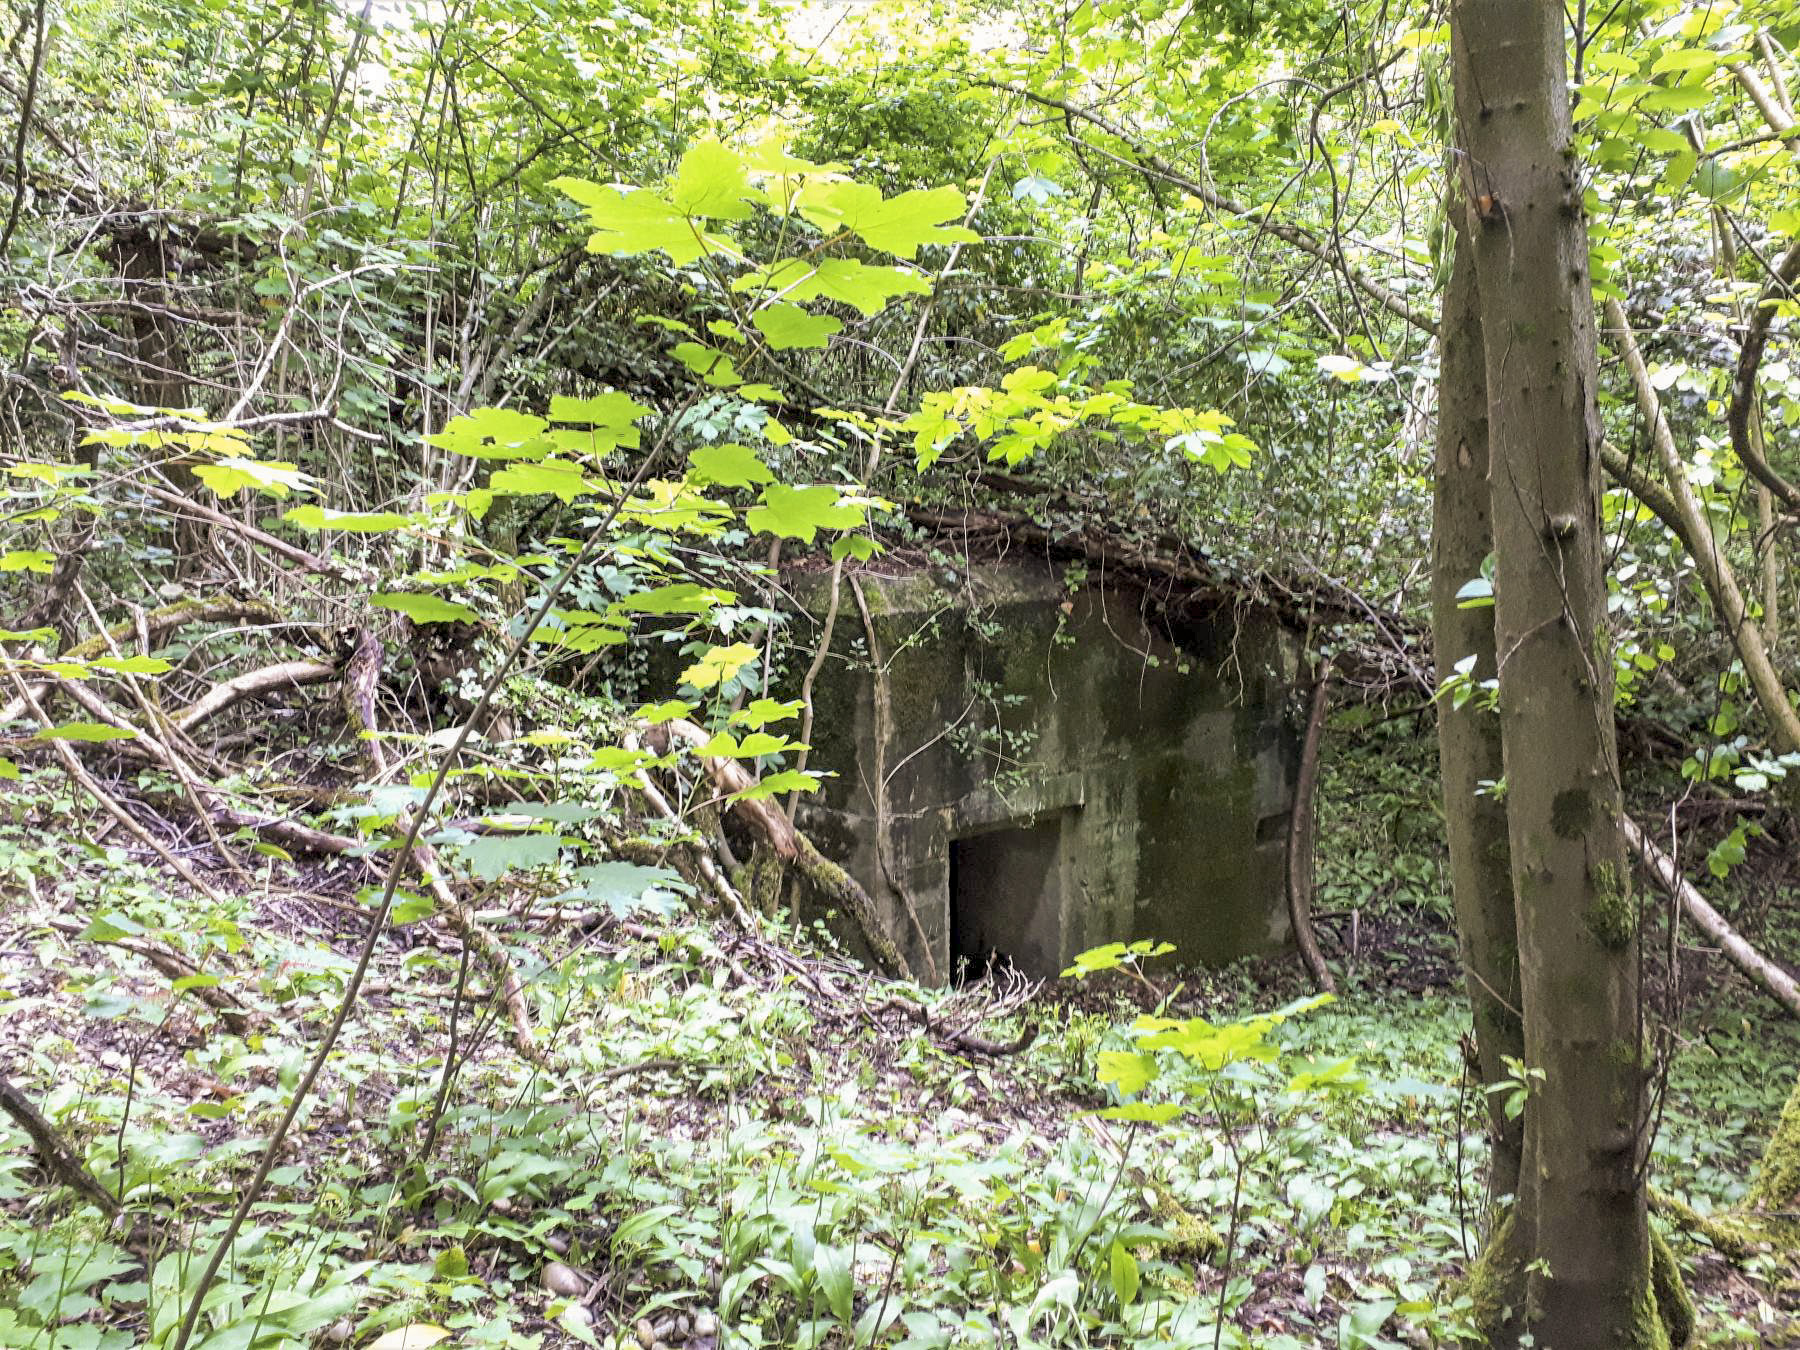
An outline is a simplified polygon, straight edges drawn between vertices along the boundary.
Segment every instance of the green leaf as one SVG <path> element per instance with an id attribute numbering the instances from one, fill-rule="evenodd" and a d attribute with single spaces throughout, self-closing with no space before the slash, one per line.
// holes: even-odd
<path id="1" fill-rule="evenodd" d="M 697 485 L 715 485 L 729 487 L 747 487 L 775 481 L 775 476 L 764 464 L 755 451 L 741 444 L 723 443 L 701 446 L 690 453 L 690 462 Z"/>
<path id="2" fill-rule="evenodd" d="M 533 463 L 514 463 L 496 471 L 490 476 L 489 489 L 496 493 L 508 495 L 554 495 L 567 504 L 593 490 L 580 464 L 566 460 L 544 460 Z"/>
<path id="3" fill-rule="evenodd" d="M 649 406 L 642 404 L 623 392 L 611 391 L 594 397 L 584 398 L 553 396 L 550 407 L 550 421 L 621 430 L 629 428 L 639 419 L 653 411 Z"/>
<path id="4" fill-rule="evenodd" d="M 745 522 L 752 530 L 770 533 L 783 538 L 793 538 L 809 544 L 814 541 L 818 529 L 851 529 L 865 522 L 864 508 L 842 502 L 838 489 L 826 485 L 803 487 L 769 484 L 762 493 L 762 504 L 746 512 Z"/>
<path id="5" fill-rule="evenodd" d="M 549 425 L 544 418 L 500 408 L 478 408 L 465 415 L 454 418 L 439 432 L 425 437 L 427 443 L 468 457 L 482 459 L 542 459 L 551 449 L 543 435 Z"/>
<path id="6" fill-rule="evenodd" d="M 680 211 L 654 193 L 644 190 L 623 190 L 567 177 L 554 180 L 551 184 L 582 205 L 594 230 L 587 242 L 587 251 L 598 254 L 631 255 L 661 250 L 677 265 L 685 265 L 712 253 L 736 254 L 729 241 L 707 234 Z"/>
<path id="7" fill-rule="evenodd" d="M 692 582 L 680 582 L 629 595 L 614 602 L 614 607 L 624 612 L 659 615 L 681 614 L 700 615 L 709 613 L 720 604 L 729 604 L 735 600 L 735 594 L 728 590 L 704 587 Z"/>
<path id="8" fill-rule="evenodd" d="M 715 140 L 695 144 L 684 154 L 669 192 L 669 201 L 674 210 L 685 216 L 733 220 L 745 219 L 752 213 L 746 199 L 762 195 L 751 186 L 745 164 L 741 157 Z"/>
<path id="9" fill-rule="evenodd" d="M 21 780 L 21 775 L 16 763 L 4 757 L 0 757 L 0 780 L 17 782 Z"/>
<path id="10" fill-rule="evenodd" d="M 842 329 L 842 322 L 834 316 L 812 314 L 797 305 L 786 303 L 778 303 L 757 311 L 751 320 L 773 350 L 825 348 L 830 338 Z"/>
<path id="11" fill-rule="evenodd" d="M 946 226 L 942 223 L 964 214 L 967 204 L 961 192 L 949 186 L 908 191 L 885 201 L 878 188 L 868 184 L 840 180 L 809 183 L 799 198 L 799 210 L 804 217 L 827 232 L 840 227 L 858 235 L 871 247 L 911 260 L 920 246 L 979 242 L 980 236 L 962 225 Z"/>
<path id="12" fill-rule="evenodd" d="M 432 594 L 407 592 L 403 593 L 377 593 L 370 597 L 370 602 L 378 607 L 402 613 L 417 624 L 453 621 L 472 621 L 477 617 L 475 611 L 465 604 L 445 600 Z"/>
<path id="13" fill-rule="evenodd" d="M 0 556 L 0 572 L 16 572 L 27 571 L 37 573 L 49 573 L 53 570 L 56 554 L 39 550 L 13 550 Z"/>
<path id="14" fill-rule="evenodd" d="M 1655 89 L 1642 100 L 1639 106 L 1644 112 L 1668 112 L 1679 113 L 1688 112 L 1704 107 L 1711 102 L 1713 95 L 1705 86 L 1684 86 Z"/>
<path id="15" fill-rule="evenodd" d="M 116 942 L 126 938 L 142 935 L 146 930 L 142 925 L 122 914 L 111 912 L 94 917 L 80 935 L 83 940 L 99 942 Z"/>
<path id="16" fill-rule="evenodd" d="M 757 659 L 760 651 L 747 643 L 736 643 L 725 646 L 713 646 L 703 653 L 699 661 L 682 672 L 680 681 L 697 689 L 708 689 L 734 677 L 745 667 Z"/>
<path id="17" fill-rule="evenodd" d="M 730 356 L 702 343 L 688 341 L 677 344 L 672 350 L 672 354 L 694 373 L 702 377 L 707 385 L 717 388 L 731 388 L 744 382 Z"/>
<path id="18" fill-rule="evenodd" d="M 413 522 L 413 517 L 404 514 L 388 512 L 370 513 L 344 512 L 309 504 L 292 507 L 282 517 L 299 528 L 316 531 L 329 529 L 353 533 L 386 533 L 402 529 Z"/>
<path id="19" fill-rule="evenodd" d="M 744 726 L 753 730 L 759 730 L 772 723 L 791 719 L 799 715 L 804 709 L 804 701 L 799 699 L 784 702 L 780 702 L 766 698 L 759 698 L 730 715 L 729 720 L 731 724 Z"/>
<path id="20" fill-rule="evenodd" d="M 143 655 L 134 655 L 126 657 L 107 656 L 96 658 L 90 663 L 94 668 L 122 674 L 153 676 L 162 674 L 172 669 L 172 664 L 165 659 Z"/>
<path id="21" fill-rule="evenodd" d="M 848 1250 L 831 1244 L 820 1244 L 815 1248 L 813 1266 L 821 1292 L 832 1312 L 842 1320 L 848 1321 L 853 1314 L 854 1302 L 853 1268 Z"/>
<path id="22" fill-rule="evenodd" d="M 1121 1242 L 1115 1239 L 1111 1246 L 1109 1261 L 1109 1277 L 1112 1288 L 1121 1305 L 1129 1306 L 1134 1302 L 1140 1287 L 1140 1275 L 1137 1262 L 1129 1249 Z"/>
<path id="23" fill-rule="evenodd" d="M 220 497 L 231 497 L 244 488 L 259 491 L 278 498 L 287 496 L 292 489 L 306 489 L 308 478 L 292 463 L 281 461 L 259 461 L 237 456 L 228 456 L 214 463 L 198 465 L 193 471 L 196 477 Z"/>
<path id="24" fill-rule="evenodd" d="M 866 264 L 856 259 L 828 258 L 815 263 L 789 258 L 762 270 L 750 272 L 733 282 L 734 290 L 780 293 L 787 301 L 804 302 L 822 298 L 841 302 L 857 308 L 867 318 L 881 311 L 895 297 L 906 294 L 930 294 L 931 286 L 923 276 L 905 268 Z"/>
<path id="25" fill-rule="evenodd" d="M 481 880 L 494 880 L 509 871 L 535 868 L 552 864 L 558 859 L 562 843 L 559 835 L 540 833 L 481 835 L 460 845 L 460 854 L 475 875 Z"/>
<path id="26" fill-rule="evenodd" d="M 1151 1103 L 1135 1101 L 1093 1112 L 1099 1118 L 1125 1123 L 1163 1125 L 1180 1115 L 1184 1108 L 1180 1103 Z"/>
<path id="27" fill-rule="evenodd" d="M 874 556 L 879 550 L 879 545 L 873 539 L 861 534 L 842 536 L 831 544 L 830 556 L 834 562 L 849 556 L 857 561 L 866 561 Z"/>
<path id="28" fill-rule="evenodd" d="M 1097 1058 L 1097 1079 L 1100 1083 L 1113 1085 L 1122 1095 L 1131 1096 L 1139 1092 L 1157 1076 L 1157 1065 L 1153 1056 L 1128 1051 L 1102 1051 Z"/>
<path id="29" fill-rule="evenodd" d="M 1636 137 L 1639 143 L 1651 152 L 1659 154 L 1676 154 L 1692 149 L 1689 140 L 1678 132 L 1655 126 L 1646 126 L 1639 129 Z"/>
<path id="30" fill-rule="evenodd" d="M 37 731 L 35 738 L 41 740 L 68 740 L 95 743 L 134 738 L 136 732 L 102 723 L 77 721 Z"/>
<path id="31" fill-rule="evenodd" d="M 734 801 L 762 800 L 778 795 L 798 791 L 812 792 L 818 790 L 821 781 L 820 776 L 809 771 L 785 770 L 765 777 L 757 783 L 730 796 L 727 800 Z"/>
<path id="32" fill-rule="evenodd" d="M 670 869 L 653 867 L 615 860 L 579 867 L 575 873 L 578 885 L 568 897 L 588 900 L 605 906 L 615 914 L 623 917 L 641 909 L 663 909 L 670 892 L 682 889 L 685 884 L 679 874 Z"/>

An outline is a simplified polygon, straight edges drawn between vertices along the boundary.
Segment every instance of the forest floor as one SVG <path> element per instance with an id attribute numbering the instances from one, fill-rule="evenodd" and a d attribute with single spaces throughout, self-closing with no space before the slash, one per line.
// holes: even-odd
<path id="1" fill-rule="evenodd" d="M 1480 1237 L 1478 1086 L 1467 1079 L 1458 1040 L 1467 1029 L 1449 932 L 1430 913 L 1373 908 L 1332 951 L 1347 975 L 1340 999 L 1274 1027 L 1275 1062 L 1250 1057 L 1166 1086 L 1189 1109 L 1162 1127 L 1098 1119 L 1097 1057 L 1129 1048 L 1123 1029 L 1144 1010 L 1223 1023 L 1306 994 L 1296 962 L 1267 960 L 1199 976 L 1109 974 L 1028 991 L 999 981 L 926 997 L 875 981 L 813 933 L 746 934 L 679 914 L 565 914 L 510 930 L 544 1063 L 522 1057 L 478 967 L 459 1002 L 457 943 L 426 920 L 395 928 L 207 1307 L 205 1346 L 501 1346 L 1120 1345 L 1370 1348 L 1457 1342 L 1467 1309 L 1455 1280 Z M 10 1126 L 0 1158 L 0 1345 L 65 1350 L 172 1344 L 183 1301 L 343 989 L 366 913 L 351 869 L 301 874 L 274 860 L 223 909 L 171 889 L 157 870 L 113 844 L 72 850 L 39 831 L 0 832 L 0 1065 L 140 1217 L 120 1229 L 54 1195 Z M 1739 1198 L 1792 1077 L 1800 1038 L 1727 975 L 1694 982 L 1674 1037 L 1655 1157 L 1655 1184 L 1705 1212 Z M 1676 1232 L 1708 1344 L 1795 1344 L 1795 1272 L 1771 1258 L 1732 1263 Z M 178 989 L 143 953 L 200 949 L 213 934 L 236 1010 L 203 1003 L 204 978 Z M 1307 1089 L 1305 1071 L 1354 1055 L 1359 1090 Z"/>

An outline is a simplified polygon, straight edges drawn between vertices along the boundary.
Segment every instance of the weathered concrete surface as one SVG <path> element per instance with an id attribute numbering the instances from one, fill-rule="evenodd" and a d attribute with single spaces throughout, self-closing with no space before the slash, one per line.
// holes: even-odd
<path id="1" fill-rule="evenodd" d="M 949 979 L 959 957 L 978 962 L 997 951 L 1034 976 L 1055 975 L 1079 951 L 1105 942 L 1150 937 L 1175 942 L 1181 960 L 1215 963 L 1285 942 L 1284 846 L 1298 749 L 1289 696 L 1296 679 L 1297 637 L 1269 615 L 1249 610 L 1179 627 L 1176 647 L 1136 586 L 1069 581 L 1045 563 L 977 565 L 972 574 L 857 572 L 869 624 L 846 578 L 833 650 L 815 689 L 812 767 L 836 774 L 802 810 L 800 822 L 822 849 L 861 879 L 883 912 L 887 929 L 921 978 Z M 815 575 L 789 578 L 793 591 L 815 617 L 826 609 L 826 581 Z M 877 805 L 877 782 L 886 779 L 886 810 Z M 870 625 L 881 675 L 870 666 Z"/>

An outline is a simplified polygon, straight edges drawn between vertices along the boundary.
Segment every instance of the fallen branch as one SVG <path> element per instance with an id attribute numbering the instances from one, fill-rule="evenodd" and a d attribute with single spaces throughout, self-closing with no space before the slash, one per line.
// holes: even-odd
<path id="1" fill-rule="evenodd" d="M 158 857 L 189 886 L 215 904 L 223 906 L 227 903 L 216 890 L 198 876 L 190 866 L 144 829 L 87 771 L 67 741 L 53 738 L 49 744 L 68 774 L 110 815 L 129 833 Z M 55 726 L 32 692 L 15 673 L 8 672 L 21 698 L 34 713 L 43 727 L 48 729 Z"/>
<path id="2" fill-rule="evenodd" d="M 921 1005 L 902 998 L 889 998 L 880 1010 L 900 1012 L 943 1043 L 957 1049 L 992 1058 L 1003 1057 L 1021 1053 L 1035 1041 L 1040 1028 L 1035 1021 L 1026 1023 L 1014 1040 L 1007 1042 L 994 1041 L 967 1029 L 950 1029 L 932 1019 L 929 1010 Z"/>
<path id="3" fill-rule="evenodd" d="M 184 955 L 170 949 L 132 938 L 96 939 L 104 945 L 113 946 L 143 959 L 172 981 L 189 979 L 204 972 Z M 193 985 L 187 990 L 216 1011 L 228 1030 L 241 1035 L 251 1029 L 254 1014 L 221 985 Z M 50 919 L 49 927 L 79 937 L 85 930 L 85 925 L 76 920 Z"/>
<path id="4" fill-rule="evenodd" d="M 91 1173 L 74 1150 L 28 1098 L 5 1075 L 0 1075 L 0 1105 L 26 1133 L 45 1169 L 60 1182 L 94 1204 L 110 1216 L 121 1212 L 121 1204 Z"/>
<path id="5" fill-rule="evenodd" d="M 1625 817 L 1620 822 L 1627 843 L 1663 888 L 1678 900 L 1684 912 L 1739 970 L 1777 999 L 1791 1014 L 1800 1018 L 1800 986 L 1780 967 L 1757 952 L 1681 874 L 1674 860 L 1660 849 L 1636 823 Z"/>
<path id="6" fill-rule="evenodd" d="M 310 661 L 290 661 L 259 668 L 223 681 L 173 717 L 173 724 L 185 732 L 191 732 L 201 724 L 243 700 L 272 692 L 335 679 L 339 672 L 335 664 Z"/>
<path id="7" fill-rule="evenodd" d="M 408 859 L 431 893 L 442 918 L 463 943 L 479 952 L 499 986 L 513 1029 L 515 1046 L 528 1061 L 542 1065 L 546 1054 L 536 1042 L 522 983 L 511 959 L 497 939 L 473 918 L 448 885 L 434 847 L 416 837 L 407 849 Z M 370 629 L 361 631 L 343 673 L 343 701 L 348 719 L 362 730 L 364 750 L 377 780 L 386 774 L 387 764 L 380 746 L 374 699 L 383 660 L 383 645 Z"/>
<path id="8" fill-rule="evenodd" d="M 841 867 L 823 857 L 809 839 L 794 826 L 771 800 L 736 796 L 755 785 L 746 769 L 733 759 L 703 756 L 700 762 L 715 790 L 727 801 L 730 811 L 772 849 L 778 858 L 795 868 L 821 895 L 849 912 L 880 971 L 894 979 L 912 978 L 904 957 L 884 930 L 874 904 L 862 886 Z M 679 718 L 645 730 L 644 739 L 665 754 L 672 738 L 698 748 L 712 739 L 700 727 Z"/>

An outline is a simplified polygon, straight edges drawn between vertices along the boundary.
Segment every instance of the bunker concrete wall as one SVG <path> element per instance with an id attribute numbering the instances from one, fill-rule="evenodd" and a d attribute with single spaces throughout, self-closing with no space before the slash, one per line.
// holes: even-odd
<path id="1" fill-rule="evenodd" d="M 1298 752 L 1292 695 L 1299 652 L 1295 635 L 1272 617 L 1253 610 L 1172 626 L 1156 617 L 1136 586 L 1070 580 L 1046 564 L 1000 563 L 965 574 L 859 572 L 860 605 L 845 582 L 832 654 L 817 681 L 811 766 L 835 775 L 802 808 L 801 825 L 868 887 L 892 936 L 922 978 L 949 979 L 957 945 L 991 946 L 1034 976 L 1054 975 L 1079 951 L 1109 941 L 1151 937 L 1175 942 L 1179 959 L 1214 964 L 1285 942 L 1284 846 Z M 826 609 L 826 582 L 816 575 L 790 578 L 791 589 L 814 616 Z M 886 816 L 877 807 L 877 782 L 886 782 Z"/>

